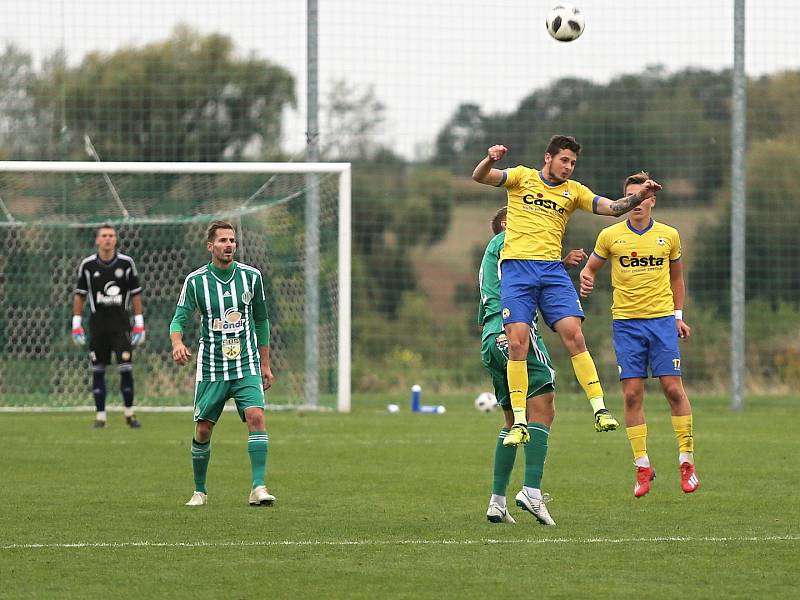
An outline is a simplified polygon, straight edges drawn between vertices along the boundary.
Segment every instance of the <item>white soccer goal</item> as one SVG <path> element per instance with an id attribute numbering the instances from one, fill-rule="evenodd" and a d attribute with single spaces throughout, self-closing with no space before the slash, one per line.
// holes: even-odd
<path id="1" fill-rule="evenodd" d="M 118 250 L 134 258 L 143 286 L 147 344 L 133 356 L 137 406 L 154 409 L 184 408 L 192 402 L 194 369 L 176 367 L 171 361 L 168 327 L 183 280 L 190 271 L 208 261 L 204 231 L 211 219 L 231 219 L 238 228 L 238 259 L 261 269 L 264 278 L 272 330 L 271 353 L 276 383 L 268 398 L 271 407 L 330 408 L 345 412 L 350 410 L 351 204 L 350 163 L 186 163 L 0 162 L 0 227 L 5 243 L 0 258 L 0 410 L 77 410 L 92 406 L 87 352 L 72 346 L 69 334 L 72 296 L 79 259 L 94 252 L 95 227 L 108 222 L 118 228 Z M 113 369 L 108 373 L 109 406 L 119 403 Z M 197 327 L 187 331 L 187 338 L 196 344 Z"/>

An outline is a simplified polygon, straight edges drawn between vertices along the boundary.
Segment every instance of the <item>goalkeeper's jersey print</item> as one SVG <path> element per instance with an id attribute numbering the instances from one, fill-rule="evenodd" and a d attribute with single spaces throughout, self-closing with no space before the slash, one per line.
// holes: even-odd
<path id="1" fill-rule="evenodd" d="M 201 332 L 197 353 L 197 381 L 228 381 L 250 375 L 261 375 L 255 323 L 267 319 L 267 313 L 262 275 L 258 269 L 235 261 L 229 272 L 223 272 L 209 264 L 189 274 L 185 281 L 177 304 L 176 319 L 188 316 L 196 311 L 200 314 Z"/>
<path id="2" fill-rule="evenodd" d="M 561 261 L 562 244 L 567 222 L 576 209 L 594 212 L 598 198 L 588 187 L 576 181 L 570 180 L 557 184 L 545 180 L 538 171 L 520 165 L 504 171 L 506 178 L 503 183 L 507 191 L 508 202 L 507 225 L 505 243 L 501 255 L 502 260 L 512 259 Z"/>
<path id="3" fill-rule="evenodd" d="M 649 225 L 642 230 L 637 230 L 627 220 L 603 229 L 598 236 L 594 251 L 595 255 L 604 260 L 610 260 L 613 294 L 612 319 L 650 319 L 673 315 L 674 303 L 670 278 L 670 264 L 681 259 L 681 246 L 679 234 L 676 229 L 651 219 Z"/>
<path id="4" fill-rule="evenodd" d="M 132 257 L 117 252 L 112 259 L 107 262 L 100 259 L 97 254 L 93 254 L 82 260 L 78 268 L 75 293 L 86 298 L 90 307 L 92 327 L 111 332 L 118 331 L 126 332 L 130 330 L 128 310 L 132 296 L 141 293 L 142 288 L 139 282 L 137 270 Z"/>

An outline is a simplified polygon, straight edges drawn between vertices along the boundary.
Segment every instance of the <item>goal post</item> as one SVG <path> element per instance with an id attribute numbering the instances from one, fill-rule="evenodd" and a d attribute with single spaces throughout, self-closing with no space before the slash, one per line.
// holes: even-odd
<path id="1" fill-rule="evenodd" d="M 73 346 L 68 332 L 78 262 L 95 251 L 95 228 L 106 223 L 118 228 L 118 250 L 133 257 L 142 280 L 147 343 L 133 352 L 137 405 L 147 409 L 184 408 L 192 403 L 193 370 L 172 365 L 167 328 L 185 275 L 208 261 L 204 229 L 213 219 L 229 219 L 237 225 L 238 259 L 263 271 L 272 330 L 271 353 L 277 383 L 269 394 L 270 407 L 351 410 L 351 168 L 349 163 L 302 163 L 234 162 L 217 163 L 0 161 L 0 230 L 6 239 L 0 258 L 0 410 L 76 410 L 92 406 L 88 352 Z M 318 204 L 314 233 L 308 231 L 306 201 L 309 179 L 315 182 L 314 202 Z M 119 404 L 113 365 L 107 374 L 108 406 Z M 312 272 L 313 297 L 318 299 L 313 311 L 306 308 L 309 284 L 305 272 Z M 311 259 L 319 263 L 309 267 L 308 238 L 316 242 Z M 198 327 L 187 330 L 187 339 L 196 344 Z M 305 348 L 307 338 L 317 340 L 317 348 Z M 312 324 L 306 321 L 308 314 L 319 315 Z M 316 393 L 306 383 L 315 380 Z M 315 335 L 305 336 L 308 327 Z"/>

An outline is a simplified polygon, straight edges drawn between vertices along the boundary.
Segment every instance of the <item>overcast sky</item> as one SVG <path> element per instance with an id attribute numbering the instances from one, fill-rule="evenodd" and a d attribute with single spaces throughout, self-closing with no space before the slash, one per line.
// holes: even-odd
<path id="1" fill-rule="evenodd" d="M 438 131 L 460 102 L 477 102 L 486 111 L 510 111 L 526 94 L 567 74 L 604 82 L 621 73 L 639 72 L 648 65 L 661 64 L 673 71 L 692 65 L 717 69 L 732 65 L 733 0 L 579 0 L 588 25 L 582 38 L 572 43 L 559 43 L 549 38 L 544 27 L 545 14 L 556 0 L 320 0 L 319 42 L 321 101 L 334 78 L 360 85 L 374 84 L 377 97 L 388 107 L 384 139 L 408 157 L 431 143 Z M 300 0 L 1 0 L 0 37 L 40 57 L 63 45 L 74 63 L 90 50 L 112 51 L 124 45 L 141 44 L 167 37 L 176 23 L 187 23 L 204 32 L 218 31 L 231 35 L 242 55 L 251 52 L 285 66 L 297 77 L 300 105 L 287 117 L 285 141 L 290 150 L 303 147 L 305 126 L 306 1 Z M 747 2 L 747 70 L 750 75 L 797 67 L 800 62 L 800 3 L 796 0 L 751 0 Z"/>

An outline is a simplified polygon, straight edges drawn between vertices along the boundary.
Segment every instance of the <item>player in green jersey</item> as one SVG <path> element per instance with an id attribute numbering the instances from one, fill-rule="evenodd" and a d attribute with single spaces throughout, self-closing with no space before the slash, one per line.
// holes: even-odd
<path id="1" fill-rule="evenodd" d="M 195 485 L 195 491 L 187 505 L 198 506 L 207 504 L 206 476 L 210 457 L 211 434 L 228 398 L 234 398 L 241 420 L 248 426 L 248 448 L 252 477 L 249 505 L 273 505 L 275 498 L 265 486 L 268 439 L 264 419 L 264 393 L 273 383 L 274 377 L 270 368 L 269 343 L 269 325 L 262 277 L 259 270 L 234 260 L 237 244 L 234 226 L 228 221 L 214 221 L 207 229 L 207 247 L 211 255 L 210 263 L 190 273 L 185 279 L 170 328 L 173 360 L 180 365 L 186 364 L 192 354 L 183 342 L 183 325 L 198 311 L 201 316 L 201 332 L 198 350 L 194 407 L 195 431 L 191 451 Z"/>
<path id="2" fill-rule="evenodd" d="M 486 515 L 491 523 L 515 523 L 507 508 L 506 493 L 516 455 L 516 445 L 509 446 L 502 444 L 514 423 L 514 419 L 506 373 L 508 358 L 508 340 L 504 330 L 501 313 L 500 284 L 498 262 L 504 244 L 507 208 L 503 207 L 493 217 L 491 225 L 494 236 L 486 248 L 479 273 L 481 298 L 479 308 L 479 323 L 482 327 L 481 360 L 492 379 L 497 399 L 503 410 L 504 424 L 496 441 L 492 493 Z M 525 475 L 522 489 L 515 497 L 516 505 L 529 512 L 543 525 L 556 525 L 546 506 L 541 489 L 541 483 L 548 446 L 549 431 L 555 416 L 554 397 L 555 372 L 552 367 L 549 354 L 534 320 L 531 329 L 531 340 L 527 356 L 528 385 L 527 394 L 527 425 L 531 435 L 530 442 L 525 445 Z M 563 260 L 566 267 L 577 266 L 587 256 L 583 250 L 573 250 Z"/>

